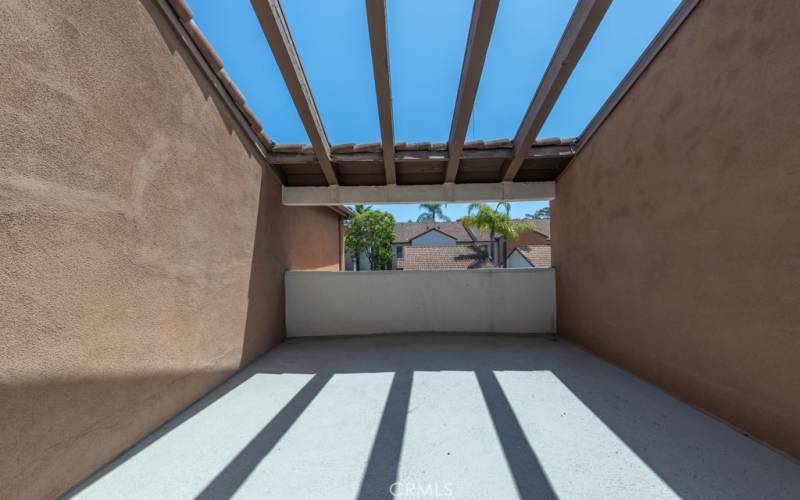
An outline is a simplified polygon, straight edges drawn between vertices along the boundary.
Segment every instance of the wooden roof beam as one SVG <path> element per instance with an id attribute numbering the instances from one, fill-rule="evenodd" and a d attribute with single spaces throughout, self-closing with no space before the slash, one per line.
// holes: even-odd
<path id="1" fill-rule="evenodd" d="M 252 5 L 303 124 L 306 130 L 326 180 L 331 185 L 338 185 L 338 180 L 331 159 L 330 146 L 302 66 L 293 41 L 279 0 L 251 0 Z"/>
<path id="2" fill-rule="evenodd" d="M 362 204 L 382 204 L 455 203 L 551 200 L 555 198 L 555 181 L 538 182 L 439 184 L 412 185 L 340 186 L 282 186 L 282 204 L 290 206 L 320 206 Z"/>
<path id="3" fill-rule="evenodd" d="M 514 139 L 514 153 L 511 159 L 506 161 L 502 170 L 502 181 L 513 181 L 530 149 L 532 144 L 557 100 L 567 81 L 594 34 L 612 0 L 579 0 L 560 40 Z"/>
<path id="4" fill-rule="evenodd" d="M 366 0 L 367 18 L 368 22 L 373 71 L 379 117 L 384 166 L 387 185 L 396 185 L 396 172 L 394 158 L 394 138 L 391 89 L 390 85 L 388 51 L 387 22 L 386 17 L 385 0 Z"/>
<path id="5" fill-rule="evenodd" d="M 449 157 L 445 175 L 445 182 L 455 182 L 459 166 L 460 158 L 469 122 L 472 112 L 499 4 L 499 0 L 474 0 L 471 22 L 467 41 L 458 91 L 453 115 L 448 143 Z"/>

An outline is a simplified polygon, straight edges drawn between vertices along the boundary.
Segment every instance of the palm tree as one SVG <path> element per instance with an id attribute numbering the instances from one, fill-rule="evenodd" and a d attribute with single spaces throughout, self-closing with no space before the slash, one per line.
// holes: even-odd
<path id="1" fill-rule="evenodd" d="M 437 220 L 437 216 L 440 220 L 449 222 L 450 218 L 443 214 L 443 208 L 446 207 L 446 204 L 420 204 L 419 208 L 423 210 L 423 213 L 417 218 L 417 222 L 431 221 L 435 223 Z"/>
<path id="2" fill-rule="evenodd" d="M 474 203 L 469 205 L 468 210 L 468 215 L 459 220 L 462 224 L 473 227 L 490 234 L 490 239 L 492 243 L 490 247 L 492 259 L 496 262 L 495 244 L 497 236 L 501 236 L 508 241 L 513 241 L 518 239 L 520 233 L 535 230 L 535 224 L 530 221 L 515 221 L 511 219 L 510 212 L 510 203 L 506 202 L 501 202 L 494 208 L 486 204 Z"/>
<path id="3" fill-rule="evenodd" d="M 372 205 L 360 205 L 358 204 L 354 206 L 354 208 L 355 212 L 359 214 L 362 213 L 368 212 L 368 211 L 372 210 Z"/>

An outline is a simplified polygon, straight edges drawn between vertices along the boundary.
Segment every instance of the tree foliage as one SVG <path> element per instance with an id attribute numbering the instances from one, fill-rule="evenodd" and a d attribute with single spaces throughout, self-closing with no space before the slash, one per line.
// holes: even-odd
<path id="1" fill-rule="evenodd" d="M 538 210 L 532 214 L 526 214 L 526 218 L 533 219 L 537 220 L 550 219 L 550 214 L 549 207 L 545 207 Z"/>
<path id="2" fill-rule="evenodd" d="M 444 214 L 443 209 L 447 204 L 420 204 L 419 207 L 424 212 L 417 217 L 417 222 L 423 222 L 428 221 L 437 222 L 437 216 L 439 220 L 449 222 L 451 219 Z"/>
<path id="3" fill-rule="evenodd" d="M 393 253 L 391 244 L 394 238 L 394 230 L 395 220 L 391 214 L 378 210 L 368 209 L 357 213 L 348 226 L 345 241 L 346 249 L 356 257 L 362 254 L 367 256 L 372 270 L 389 269 L 392 261 Z"/>

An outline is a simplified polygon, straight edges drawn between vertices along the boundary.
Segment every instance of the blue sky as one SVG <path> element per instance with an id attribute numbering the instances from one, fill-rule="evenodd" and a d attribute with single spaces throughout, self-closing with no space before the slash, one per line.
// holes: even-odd
<path id="1" fill-rule="evenodd" d="M 396 141 L 422 141 L 445 142 L 449 133 L 472 7 L 470 0 L 387 0 L 389 56 Z M 375 142 L 380 140 L 364 0 L 282 0 L 284 11 L 331 144 Z M 577 0 L 501 0 L 466 140 L 513 137 Z M 539 136 L 577 137 L 680 2 L 677 0 L 614 0 Z M 309 142 L 251 6 L 250 0 L 190 0 L 196 21 L 224 61 L 225 67 L 242 91 L 270 137 L 281 143 L 305 143 Z M 414 205 L 393 207 L 397 220 L 407 220 L 416 209 Z M 543 203 L 518 203 L 514 210 L 523 213 L 547 205 Z M 447 207 L 460 214 L 458 206 Z"/>
<path id="2" fill-rule="evenodd" d="M 397 222 L 417 221 L 415 220 L 422 212 L 417 204 L 408 204 L 404 205 L 373 205 L 373 208 L 387 211 L 393 214 Z M 511 203 L 511 215 L 515 218 L 523 218 L 527 214 L 532 214 L 537 210 L 549 206 L 549 202 L 544 201 L 538 202 L 523 202 Z M 445 215 L 449 217 L 454 221 L 466 215 L 468 204 L 461 204 L 449 204 L 443 210 Z"/>

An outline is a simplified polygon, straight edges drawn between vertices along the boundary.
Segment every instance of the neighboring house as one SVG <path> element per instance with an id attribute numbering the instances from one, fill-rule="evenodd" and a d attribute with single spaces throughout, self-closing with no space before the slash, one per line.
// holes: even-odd
<path id="1" fill-rule="evenodd" d="M 473 245 L 453 245 L 440 247 L 424 246 L 412 246 L 404 247 L 404 257 L 396 260 L 396 269 L 405 271 L 420 270 L 430 271 L 435 270 L 448 270 L 494 268 L 494 264 L 489 257 L 488 253 L 484 248 Z"/>
<path id="2" fill-rule="evenodd" d="M 477 229 L 455 222 L 418 222 L 396 223 L 394 239 L 392 243 L 393 255 L 392 269 L 402 269 L 404 259 L 410 248 L 432 248 L 441 249 L 450 247 L 467 246 L 477 248 L 491 256 L 491 245 L 495 245 L 495 254 L 500 262 L 497 267 L 525 267 L 524 258 L 520 256 L 514 265 L 505 262 L 504 255 L 510 258 L 518 247 L 532 247 L 541 246 L 550 247 L 550 219 L 533 220 L 536 227 L 533 231 L 521 233 L 518 240 L 511 242 L 499 237 L 492 242 L 489 235 Z M 358 270 L 370 270 L 370 264 L 365 254 L 359 255 Z M 355 270 L 353 255 L 348 254 L 345 259 L 345 270 Z M 445 259 L 457 254 L 444 252 L 443 255 Z M 549 267 L 549 256 L 547 266 L 534 265 L 536 267 Z M 430 251 L 424 255 L 431 255 Z"/>
<path id="3" fill-rule="evenodd" d="M 525 219 L 535 224 L 535 230 L 521 233 L 516 241 L 508 241 L 501 239 L 499 244 L 502 251 L 497 255 L 505 255 L 510 257 L 516 248 L 524 246 L 550 246 L 550 219 L 535 219 L 537 220 Z M 509 262 L 506 267 L 512 267 Z"/>
<path id="4" fill-rule="evenodd" d="M 403 259 L 407 250 L 411 247 L 437 247 L 474 246 L 488 254 L 491 243 L 489 236 L 476 229 L 467 227 L 457 222 L 410 222 L 408 223 L 396 223 L 395 228 L 395 237 L 393 243 L 394 254 L 393 269 L 397 268 L 397 259 Z"/>
<path id="5" fill-rule="evenodd" d="M 514 249 L 508 256 L 506 261 L 508 268 L 547 268 L 551 267 L 551 247 L 548 245 L 522 245 Z"/>
<path id="6" fill-rule="evenodd" d="M 408 249 L 413 247 L 438 249 L 442 248 L 462 246 L 473 246 L 488 254 L 492 243 L 489 236 L 476 229 L 466 227 L 458 222 L 408 222 L 408 223 L 395 223 L 395 233 L 392 245 L 394 254 L 393 258 L 392 269 L 398 269 L 397 262 L 404 258 Z M 367 271 L 370 267 L 366 255 L 359 256 L 358 269 Z M 348 254 L 346 258 L 346 270 L 355 270 L 353 255 Z"/>
<path id="7" fill-rule="evenodd" d="M 542 219 L 534 220 L 528 219 L 526 220 L 535 224 L 535 230 L 521 233 L 517 240 L 507 242 L 508 248 L 506 254 L 510 253 L 516 248 L 520 246 L 533 245 L 550 245 L 550 219 Z"/>

